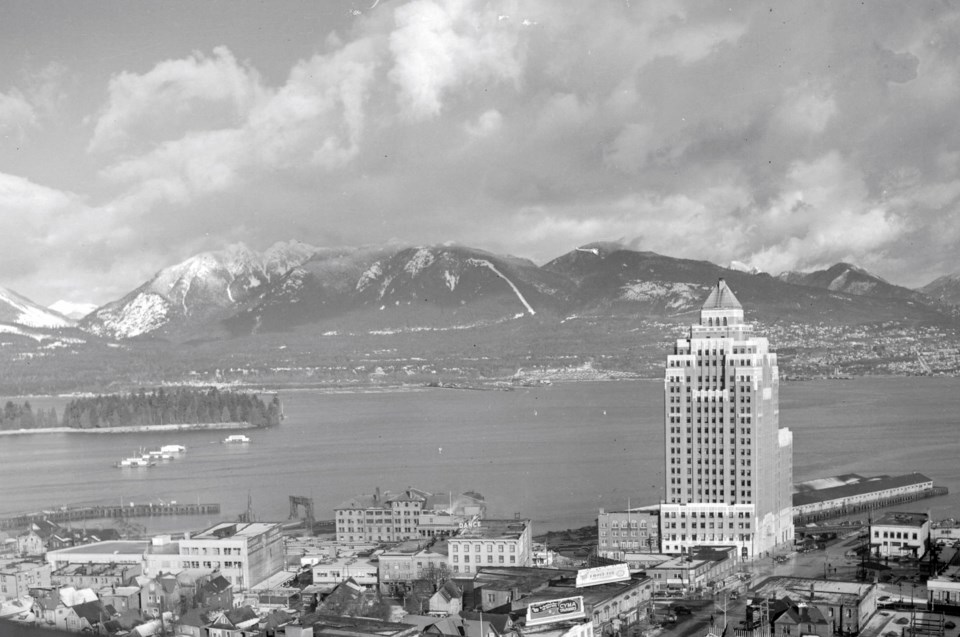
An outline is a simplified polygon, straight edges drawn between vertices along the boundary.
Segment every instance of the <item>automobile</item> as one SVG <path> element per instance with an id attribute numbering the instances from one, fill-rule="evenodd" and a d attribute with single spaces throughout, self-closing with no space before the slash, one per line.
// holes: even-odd
<path id="1" fill-rule="evenodd" d="M 909 620 L 905 617 L 901 617 L 893 622 L 899 625 L 904 625 L 909 624 Z"/>
<path id="2" fill-rule="evenodd" d="M 890 596 L 886 595 L 884 595 L 879 597 L 878 596 L 878 601 L 886 601 L 890 599 Z"/>
<path id="3" fill-rule="evenodd" d="M 672 607 L 673 612 L 679 615 L 689 615 L 692 613 L 691 609 L 681 605 L 677 605 Z"/>
<path id="4" fill-rule="evenodd" d="M 732 591 L 729 596 L 729 599 L 734 600 L 738 600 L 740 597 L 740 593 L 737 591 Z"/>
<path id="5" fill-rule="evenodd" d="M 952 620 L 945 622 L 944 627 L 944 628 L 948 629 L 952 629 L 956 628 L 957 624 L 953 621 Z"/>

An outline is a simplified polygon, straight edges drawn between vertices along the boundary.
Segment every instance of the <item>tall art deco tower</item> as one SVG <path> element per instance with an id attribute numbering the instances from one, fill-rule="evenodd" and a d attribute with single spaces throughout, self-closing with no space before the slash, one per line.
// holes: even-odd
<path id="1" fill-rule="evenodd" d="M 661 542 L 665 553 L 684 553 L 694 546 L 738 546 L 742 557 L 761 556 L 779 544 L 793 541 L 792 502 L 792 433 L 779 425 L 778 389 L 779 379 L 776 354 L 769 352 L 767 339 L 754 335 L 752 326 L 744 322 L 744 309 L 721 278 L 701 307 L 699 324 L 691 325 L 688 337 L 677 340 L 673 354 L 668 356 L 665 377 L 665 495 L 661 510 Z"/>

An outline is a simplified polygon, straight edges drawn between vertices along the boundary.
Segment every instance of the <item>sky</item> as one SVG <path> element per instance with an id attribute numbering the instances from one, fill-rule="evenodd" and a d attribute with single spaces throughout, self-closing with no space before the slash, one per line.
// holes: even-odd
<path id="1" fill-rule="evenodd" d="M 8 0 L 0 30 L 0 284 L 45 305 L 60 299 L 103 304 L 137 287 L 160 269 L 202 252 L 241 242 L 257 251 L 291 238 L 316 246 L 456 243 L 544 263 L 590 241 L 618 241 L 633 249 L 729 264 L 733 259 L 774 274 L 851 262 L 898 284 L 916 287 L 960 268 L 960 36 L 960 5 L 944 2 L 784 2 L 480 0 L 366 0 L 165 2 Z"/>

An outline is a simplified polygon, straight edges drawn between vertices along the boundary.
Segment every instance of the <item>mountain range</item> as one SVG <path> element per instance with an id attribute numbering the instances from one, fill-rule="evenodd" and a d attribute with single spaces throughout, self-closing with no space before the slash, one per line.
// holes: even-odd
<path id="1" fill-rule="evenodd" d="M 89 334 L 108 339 L 156 338 L 177 342 L 289 330 L 304 325 L 321 325 L 334 331 L 346 329 L 460 329 L 529 317 L 558 320 L 573 316 L 644 316 L 660 319 L 687 319 L 697 310 L 708 289 L 719 278 L 725 278 L 753 318 L 766 321 L 787 320 L 812 323 L 855 324 L 895 320 L 952 324 L 960 298 L 960 277 L 943 277 L 918 291 L 895 285 L 846 262 L 811 273 L 787 272 L 776 277 L 752 271 L 735 261 L 730 269 L 708 262 L 630 250 L 612 242 L 583 245 L 539 267 L 529 260 L 457 245 L 318 248 L 291 240 L 259 253 L 239 243 L 221 251 L 202 253 L 164 269 L 129 293 L 94 310 L 61 305 L 61 309 L 85 314 L 78 321 L 0 287 L 0 322 L 27 328 L 57 330 L 75 327 Z"/>

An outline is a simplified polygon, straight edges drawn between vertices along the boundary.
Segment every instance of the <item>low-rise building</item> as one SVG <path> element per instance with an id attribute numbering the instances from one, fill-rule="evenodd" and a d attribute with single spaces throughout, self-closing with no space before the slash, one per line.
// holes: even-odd
<path id="1" fill-rule="evenodd" d="M 378 582 L 378 566 L 383 567 L 380 563 L 374 563 L 366 558 L 354 556 L 322 560 L 313 565 L 312 570 L 313 584 L 319 586 L 333 586 L 351 578 L 359 584 L 366 586 L 375 586 Z"/>
<path id="2" fill-rule="evenodd" d="M 129 610 L 140 611 L 141 588 L 137 585 L 129 586 L 110 586 L 99 589 L 97 592 L 99 598 L 104 605 L 113 607 L 117 613 L 123 613 Z"/>
<path id="3" fill-rule="evenodd" d="M 817 607 L 803 602 L 794 603 L 791 601 L 780 615 L 773 620 L 774 634 L 778 637 L 806 636 L 827 637 L 832 637 L 833 633 L 832 627 L 823 614 Z"/>
<path id="4" fill-rule="evenodd" d="M 830 634 L 857 635 L 877 611 L 877 585 L 870 583 L 864 583 L 794 577 L 771 577 L 764 581 L 756 591 L 758 598 L 780 600 L 787 597 L 797 603 L 801 602 L 818 609 L 830 626 Z"/>
<path id="5" fill-rule="evenodd" d="M 607 511 L 601 508 L 597 518 L 598 542 L 598 556 L 625 562 L 625 555 L 629 553 L 656 553 L 660 551 L 659 530 L 659 505 L 644 507 L 636 507 L 619 511 Z"/>
<path id="6" fill-rule="evenodd" d="M 408 587 L 412 582 L 424 580 L 439 585 L 449 577 L 448 561 L 449 545 L 447 540 L 411 540 L 387 549 L 378 556 L 378 572 L 381 591 L 387 593 L 395 592 L 400 587 Z"/>
<path id="7" fill-rule="evenodd" d="M 621 629 L 638 621 L 648 615 L 653 595 L 653 582 L 651 578 L 636 574 L 629 580 L 576 588 L 576 579 L 553 584 L 516 601 L 512 605 L 514 611 L 524 609 L 533 604 L 559 599 L 582 596 L 584 611 L 587 617 L 592 619 L 594 635 L 619 633 Z"/>
<path id="8" fill-rule="evenodd" d="M 577 571 L 570 569 L 554 569 L 527 567 L 480 567 L 470 580 L 457 580 L 463 586 L 464 596 L 464 606 L 468 608 L 478 608 L 485 612 L 510 606 L 519 600 L 548 587 L 576 581 Z"/>
<path id="9" fill-rule="evenodd" d="M 0 563 L 0 600 L 6 600 L 19 599 L 28 595 L 30 590 L 36 588 L 51 588 L 51 566 L 44 561 L 21 559 L 15 559 Z"/>
<path id="10" fill-rule="evenodd" d="M 224 522 L 216 525 L 194 536 L 178 541 L 180 568 L 196 571 L 219 570 L 222 575 L 239 590 L 249 589 L 284 568 L 283 540 L 280 523 L 238 523 Z"/>
<path id="11" fill-rule="evenodd" d="M 923 513 L 889 512 L 878 520 L 872 522 L 870 526 L 870 540 L 871 552 L 880 557 L 901 557 L 922 558 L 925 553 L 930 534 L 930 524 L 929 517 Z"/>
<path id="12" fill-rule="evenodd" d="M 400 492 L 381 491 L 378 486 L 374 493 L 357 495 L 342 503 L 335 510 L 337 543 L 353 545 L 367 543 L 397 542 L 424 537 L 442 537 L 454 533 L 470 520 L 483 518 L 485 511 L 485 502 L 480 494 L 470 492 L 454 497 L 446 494 L 438 495 L 410 487 Z"/>
<path id="13" fill-rule="evenodd" d="M 366 618 L 362 617 L 335 616 L 310 613 L 301 617 L 298 622 L 290 624 L 285 627 L 285 637 L 318 637 L 322 636 L 353 637 L 415 637 L 421 632 L 418 626 Z"/>
<path id="14" fill-rule="evenodd" d="M 478 520 L 472 525 L 461 530 L 459 535 L 449 538 L 449 564 L 454 577 L 476 573 L 479 568 L 485 566 L 527 567 L 532 565 L 532 525 L 530 520 L 517 519 L 499 520 L 485 520 Z"/>
<path id="15" fill-rule="evenodd" d="M 939 560 L 946 565 L 940 572 L 929 578 L 926 583 L 929 601 L 937 608 L 947 608 L 960 609 L 960 548 L 949 546 L 940 549 Z"/>
<path id="16" fill-rule="evenodd" d="M 92 588 L 97 589 L 110 586 L 122 586 L 129 583 L 142 573 L 142 565 L 128 563 L 124 564 L 110 563 L 72 563 L 64 566 L 51 573 L 51 581 L 53 585 L 62 586 L 72 586 L 76 588 Z"/>
<path id="17" fill-rule="evenodd" d="M 144 562 L 144 555 L 150 542 L 138 540 L 113 541 L 99 542 L 50 551 L 45 554 L 45 559 L 55 571 L 71 564 L 94 564 L 139 565 Z"/>
<path id="18" fill-rule="evenodd" d="M 694 547 L 688 555 L 676 557 L 650 566 L 645 569 L 654 582 L 655 590 L 684 592 L 711 587 L 713 583 L 722 581 L 736 569 L 736 547 L 710 547 Z"/>

